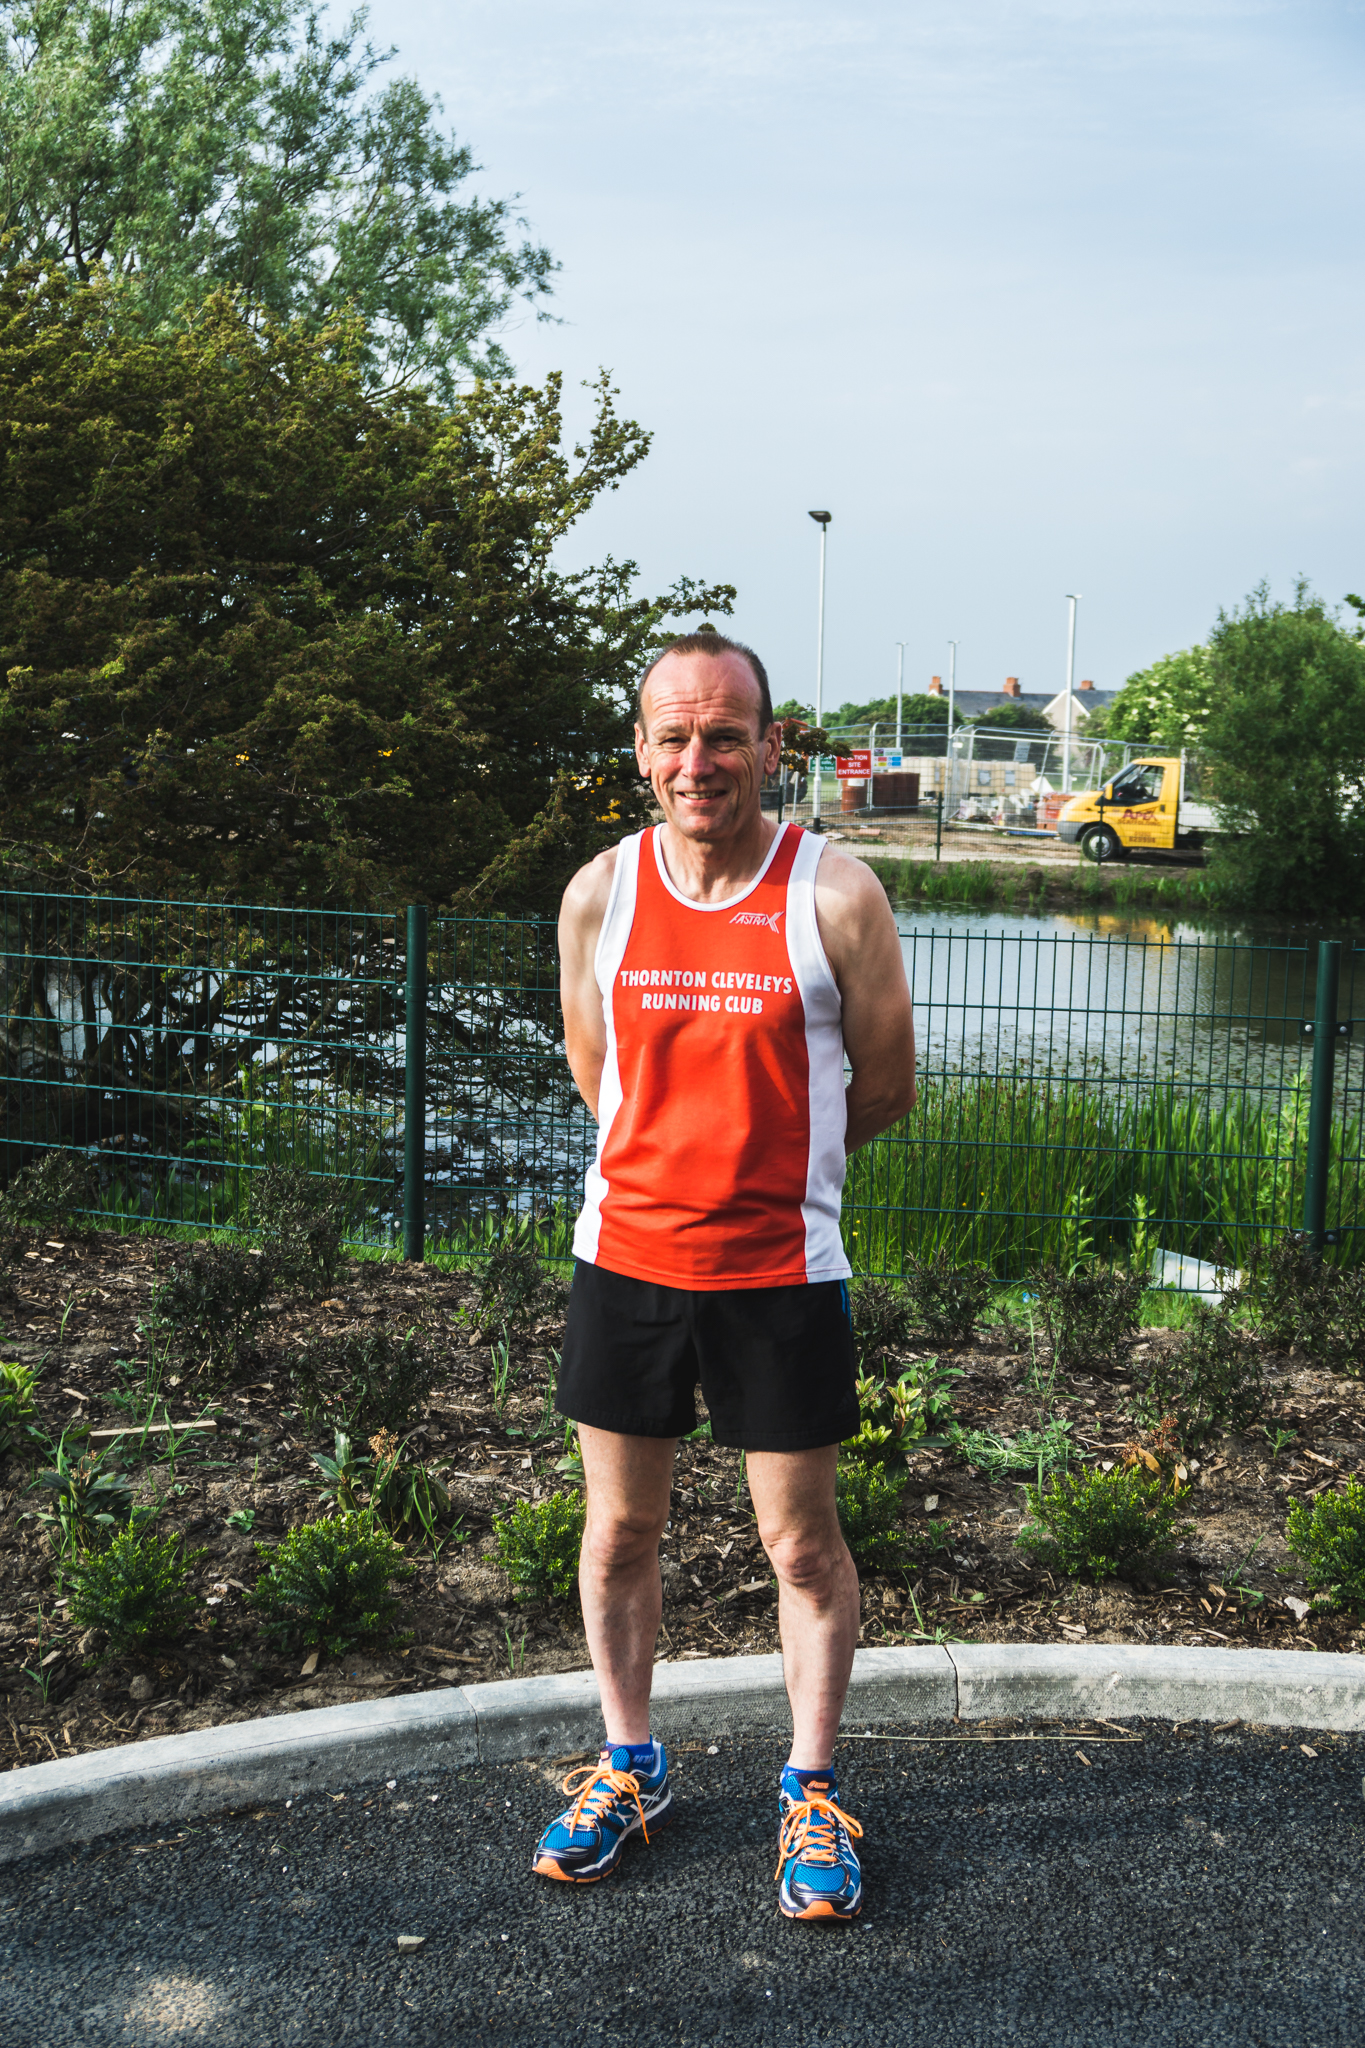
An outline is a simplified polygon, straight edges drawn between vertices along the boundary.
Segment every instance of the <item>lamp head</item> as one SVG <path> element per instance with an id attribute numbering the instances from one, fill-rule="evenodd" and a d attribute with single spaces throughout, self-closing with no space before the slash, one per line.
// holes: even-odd
<path id="1" fill-rule="evenodd" d="M 832 519 L 832 514 L 827 510 L 811 510 L 808 515 L 821 526 L 826 527 Z"/>

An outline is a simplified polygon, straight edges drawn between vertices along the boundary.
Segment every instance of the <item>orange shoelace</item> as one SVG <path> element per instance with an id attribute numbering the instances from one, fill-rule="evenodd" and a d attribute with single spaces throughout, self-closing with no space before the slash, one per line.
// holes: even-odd
<path id="1" fill-rule="evenodd" d="M 795 1853 L 801 1862 L 831 1865 L 838 1861 L 836 1828 L 840 1823 L 852 1837 L 862 1837 L 863 1830 L 859 1822 L 840 1808 L 834 1801 L 817 1794 L 790 1807 L 783 1821 L 780 1835 L 778 1864 L 774 1876 L 780 1877 L 784 1863 Z"/>
<path id="2" fill-rule="evenodd" d="M 638 1780 L 633 1773 L 619 1771 L 598 1763 L 566 1776 L 561 1789 L 573 1802 L 567 1818 L 570 1831 L 574 1831 L 585 1816 L 589 1824 L 596 1824 L 618 1796 L 633 1797 L 639 1812 L 643 1836 L 647 1845 L 649 1840 Z"/>

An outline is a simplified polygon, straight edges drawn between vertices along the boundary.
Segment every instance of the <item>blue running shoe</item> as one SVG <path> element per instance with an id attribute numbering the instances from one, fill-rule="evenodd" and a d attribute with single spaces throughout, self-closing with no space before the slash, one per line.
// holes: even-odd
<path id="1" fill-rule="evenodd" d="M 627 1838 L 638 1829 L 648 1843 L 650 1826 L 659 1826 L 672 1808 L 667 1763 L 662 1745 L 656 1745 L 657 1763 L 652 1775 L 631 1768 L 631 1752 L 624 1748 L 603 1748 L 597 1763 L 566 1777 L 562 1789 L 572 1802 L 546 1829 L 535 1849 L 532 1871 L 560 1881 L 593 1882 L 611 1873 L 619 1862 Z"/>
<path id="2" fill-rule="evenodd" d="M 779 1800 L 781 1820 L 778 1866 L 774 1876 L 780 1881 L 779 1904 L 782 1913 L 791 1919 L 851 1919 L 860 1912 L 862 1899 L 861 1870 L 851 1838 L 863 1836 L 862 1826 L 837 1805 L 837 1788 L 832 1774 L 825 1778 L 806 1775 L 804 1782 L 789 1770 L 784 1773 Z"/>

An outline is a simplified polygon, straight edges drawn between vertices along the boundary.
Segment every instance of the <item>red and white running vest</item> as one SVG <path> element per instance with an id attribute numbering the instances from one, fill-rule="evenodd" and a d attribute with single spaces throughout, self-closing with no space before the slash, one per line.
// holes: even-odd
<path id="1" fill-rule="evenodd" d="M 724 902 L 695 903 L 679 893 L 666 872 L 659 826 L 622 842 L 594 961 L 608 1039 L 599 1103 L 599 1139 L 574 1237 L 574 1256 L 619 1274 L 685 1289 L 739 1289 L 843 1279 L 851 1274 L 839 1231 L 846 1122 L 841 999 L 818 934 L 813 883 L 824 843 L 791 824 L 779 830 L 760 871 L 742 893 Z"/>

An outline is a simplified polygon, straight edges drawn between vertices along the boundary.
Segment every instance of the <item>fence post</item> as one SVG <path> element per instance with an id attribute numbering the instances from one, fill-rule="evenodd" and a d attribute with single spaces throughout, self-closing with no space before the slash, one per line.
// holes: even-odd
<path id="1" fill-rule="evenodd" d="M 1315 1016 L 1311 1026 L 1305 1026 L 1305 1035 L 1312 1035 L 1313 1049 L 1304 1195 L 1303 1228 L 1316 1254 L 1321 1255 L 1327 1240 L 1326 1215 L 1332 1112 L 1332 1105 L 1341 941 L 1321 941 L 1318 952 Z"/>
<path id="2" fill-rule="evenodd" d="M 425 1144 L 428 908 L 424 905 L 410 905 L 407 910 L 406 947 L 404 1174 L 403 1225 L 403 1256 L 406 1261 L 423 1262 L 425 1243 L 424 1188 Z"/>
<path id="3" fill-rule="evenodd" d="M 944 806 L 944 792 L 941 788 L 937 796 L 936 835 L 936 861 L 941 860 L 942 834 Z"/>

